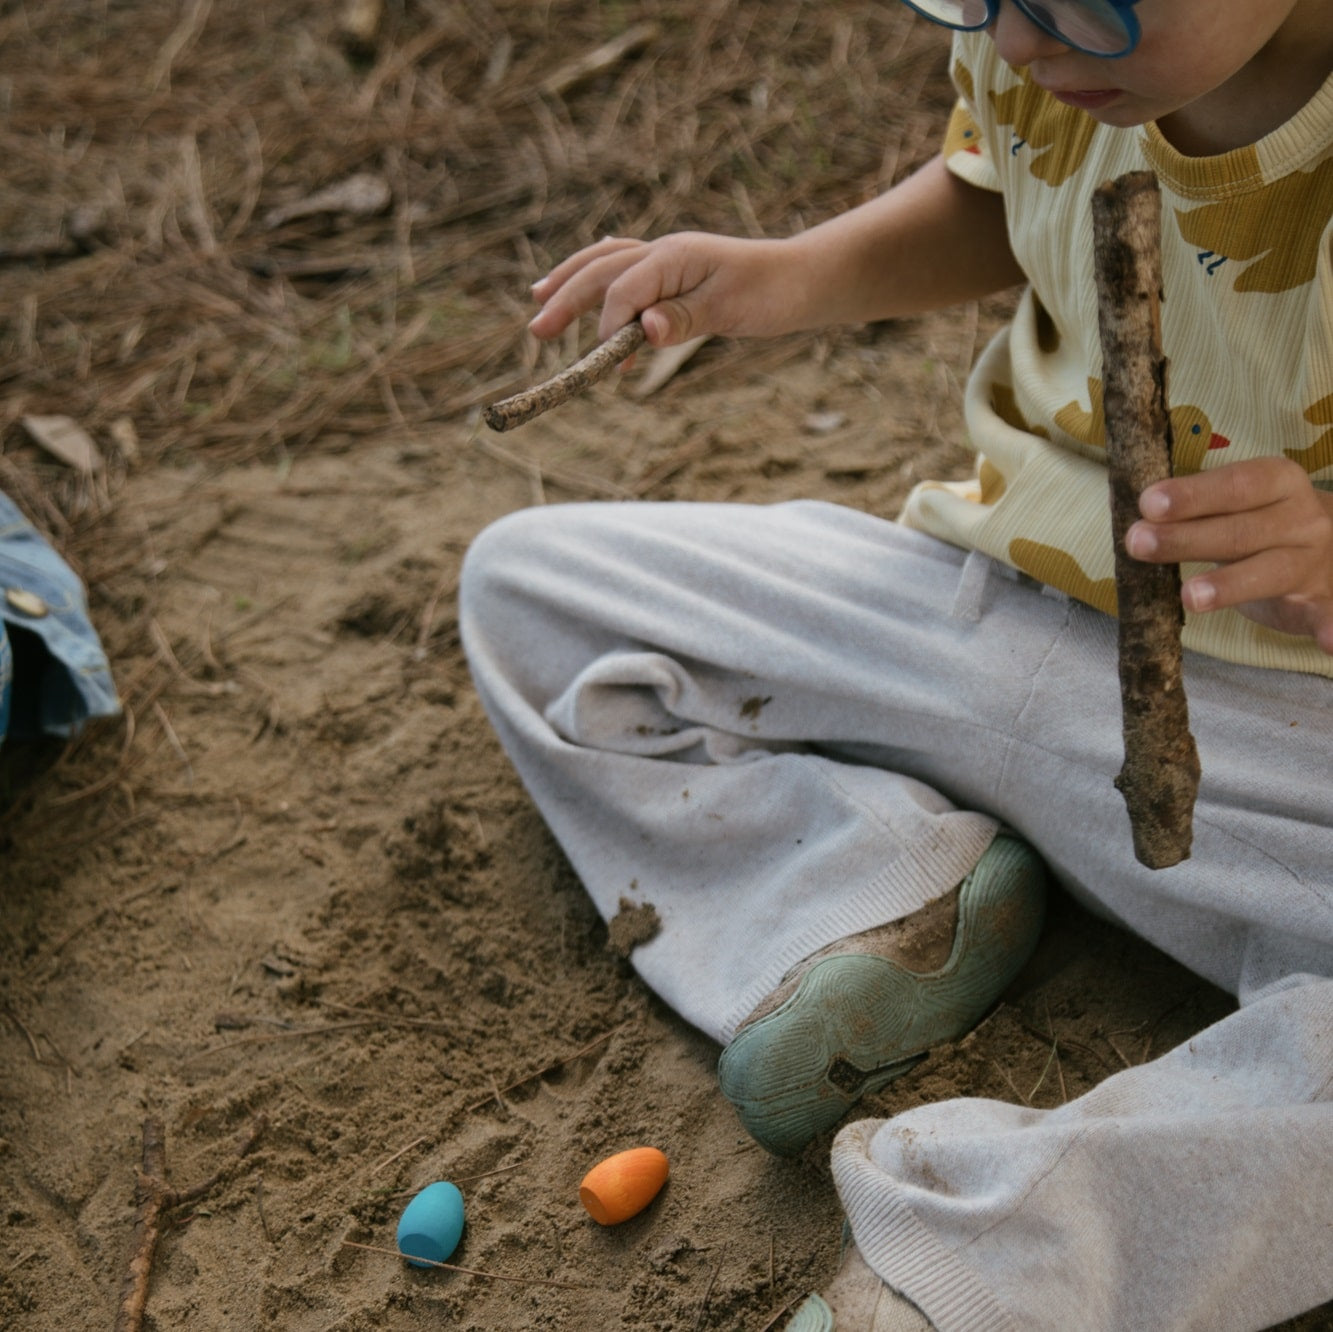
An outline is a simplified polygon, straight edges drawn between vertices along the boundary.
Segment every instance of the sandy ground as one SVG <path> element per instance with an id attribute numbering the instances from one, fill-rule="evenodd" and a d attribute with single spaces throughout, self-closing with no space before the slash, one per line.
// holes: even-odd
<path id="1" fill-rule="evenodd" d="M 809 493 L 885 509 L 919 468 L 957 466 L 947 385 L 973 351 L 970 322 L 946 318 L 880 330 L 825 356 L 819 346 L 727 389 L 692 391 L 688 374 L 643 404 L 605 390 L 502 440 L 524 466 L 486 451 L 501 441 L 467 424 L 290 465 L 153 471 L 126 486 L 115 520 L 149 540 L 153 566 L 124 575 L 127 609 L 142 578 L 153 582 L 161 634 L 176 664 L 170 688 L 139 726 L 157 730 L 122 828 L 89 841 L 34 814 L 9 824 L 5 894 L 6 1022 L 2 1023 L 0 1318 L 16 1331 L 108 1327 L 131 1248 L 134 1185 L 145 1117 L 164 1123 L 172 1184 L 184 1190 L 225 1169 L 218 1187 L 173 1217 L 156 1253 L 146 1327 L 235 1328 L 764 1328 L 835 1268 L 839 1217 L 822 1142 L 794 1162 L 775 1160 L 749 1142 L 714 1086 L 716 1048 L 653 999 L 620 956 L 508 767 L 473 694 L 458 644 L 453 598 L 461 552 L 484 522 L 520 505 L 640 490 L 647 478 L 656 497 L 768 500 Z M 1147 948 L 1059 903 L 1037 959 L 976 1034 L 936 1055 L 865 1105 L 872 1115 L 969 1092 L 1051 1106 L 1221 1016 L 1230 1002 Z M 493 1277 L 425 1273 L 344 1243 L 392 1246 L 397 1216 L 411 1192 L 438 1178 L 461 1183 L 468 1227 L 456 1261 Z M 614 1230 L 594 1225 L 576 1201 L 579 1177 L 603 1155 L 636 1144 L 660 1145 L 673 1162 L 670 1183 L 646 1214 Z M 238 1160 L 236 1144 L 263 1121 L 254 1150 Z M 56 782 L 60 767 L 17 780 Z"/>
<path id="2" fill-rule="evenodd" d="M 6 478 L 46 477 L 11 423 L 21 410 L 56 409 L 66 388 L 103 443 L 124 405 L 97 377 L 116 365 L 142 399 L 130 413 L 163 449 L 119 470 L 91 525 L 62 528 L 62 542 L 92 574 L 93 611 L 130 710 L 74 748 L 6 746 L 0 764 L 0 1327 L 25 1332 L 110 1328 L 134 1246 L 135 1189 L 147 1121 L 161 1123 L 172 1186 L 214 1185 L 169 1213 L 152 1265 L 144 1328 L 362 1332 L 369 1329 L 770 1329 L 835 1270 L 840 1217 L 822 1141 L 794 1162 L 771 1158 L 749 1141 L 715 1087 L 716 1047 L 654 1000 L 610 938 L 508 766 L 475 699 L 458 641 L 454 599 L 461 555 L 484 523 L 520 506 L 580 499 L 775 500 L 809 495 L 892 514 L 914 478 L 960 471 L 958 389 L 1002 305 L 785 345 L 733 364 L 728 348 L 709 346 L 663 391 L 642 401 L 612 386 L 503 438 L 405 391 L 431 377 L 411 366 L 349 426 L 324 430 L 305 398 L 295 445 L 224 451 L 228 421 L 190 449 L 190 395 L 241 362 L 245 346 L 153 341 L 154 308 L 107 308 L 108 329 L 60 372 L 62 301 L 114 259 L 106 250 L 49 270 L 27 320 L 0 325 L 0 341 L 29 378 L 3 398 Z M 1118 1069 L 1158 1054 L 1229 1010 L 1232 1002 L 1143 945 L 1057 901 L 1037 956 L 982 1027 L 864 1103 L 873 1116 L 964 1093 L 1053 1107 Z M 263 173 L 248 175 L 195 169 L 172 140 L 181 191 L 155 220 L 184 292 L 212 206 L 220 246 L 252 244 L 244 215 L 227 237 L 221 200 L 233 183 L 251 212 L 292 195 L 304 158 L 280 155 L 281 117 L 264 125 Z M 580 1176 L 606 1154 L 644 1143 L 668 1153 L 672 1178 L 648 1211 L 616 1229 L 596 1226 L 576 1199 Z M 230 68 L 217 17 L 251 9 L 194 4 L 179 28 L 145 10 L 145 57 L 158 60 L 154 115 L 174 115 L 161 61 L 192 116 L 191 71 Z M 439 1178 L 463 1188 L 468 1226 L 454 1261 L 483 1275 L 410 1270 L 389 1251 L 405 1200 Z M 301 77 L 357 78 L 300 31 Z M 406 108 L 409 63 L 383 56 L 369 77 Z M 819 75 L 837 85 L 858 29 L 836 16 L 830 48 L 845 63 Z M 76 159 L 37 115 L 22 143 Z M 208 307 L 234 341 L 246 328 L 239 298 Z M 422 63 L 443 55 L 411 30 L 408 4 L 401 43 Z M 477 254 L 494 252 L 502 232 L 481 219 Z M 266 47 L 247 38 L 246 57 L 265 79 Z M 768 37 L 751 5 L 740 42 Z M 193 300 L 222 269 L 216 253 L 191 290 Z M 711 4 L 707 20 L 725 35 L 730 6 Z M 628 106 L 638 73 L 606 90 Z M 10 38 L 38 13 L 4 16 Z"/>

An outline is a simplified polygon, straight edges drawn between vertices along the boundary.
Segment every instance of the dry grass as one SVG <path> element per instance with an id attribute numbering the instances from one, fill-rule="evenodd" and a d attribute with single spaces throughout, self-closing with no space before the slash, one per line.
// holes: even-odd
<path id="1" fill-rule="evenodd" d="M 1 88 L 6 183 L 0 215 L 0 429 L 13 447 L 23 413 L 69 413 L 111 450 L 116 422 L 130 422 L 145 463 L 182 451 L 227 461 L 455 416 L 529 379 L 538 352 L 524 336 L 527 285 L 556 259 L 605 232 L 645 235 L 687 227 L 784 234 L 883 188 L 931 151 L 940 121 L 942 42 L 898 6 L 714 0 L 700 4 L 407 0 L 387 5 L 373 50 L 351 54 L 341 34 L 339 7 L 302 0 L 194 0 L 182 6 L 23 5 L 0 22 L 10 73 Z M 392 200 L 374 217 L 317 214 L 271 225 L 273 211 L 361 171 L 383 178 Z M 631 49 L 588 72 L 578 62 L 627 31 Z M 22 496 L 46 524 L 59 522 L 30 492 Z M 57 506 L 67 516 L 88 506 L 62 493 Z"/>
<path id="2" fill-rule="evenodd" d="M 112 784 L 126 788 L 143 747 L 133 730 L 180 671 L 153 640 L 151 554 L 116 502 L 127 469 L 282 459 L 302 450 L 349 449 L 361 438 L 460 418 L 572 357 L 573 343 L 541 348 L 525 332 L 528 284 L 564 255 L 606 233 L 650 235 L 684 227 L 785 235 L 878 192 L 933 152 L 949 95 L 942 35 L 898 5 L 715 0 L 689 4 L 506 0 L 385 0 L 374 41 L 354 47 L 344 32 L 345 5 L 305 0 L 187 0 L 181 6 L 21 0 L 0 10 L 0 150 L 6 164 L 0 195 L 0 488 L 11 494 L 85 578 L 127 710 L 121 733 L 92 738 L 62 759 L 60 819 Z M 109 465 L 91 480 L 39 453 L 19 424 L 25 414 L 68 414 L 92 434 Z M 300 210 L 301 201 L 356 174 L 371 174 L 385 186 L 385 204 L 369 214 Z M 739 345 L 716 350 L 694 376 L 728 373 L 762 352 Z"/>

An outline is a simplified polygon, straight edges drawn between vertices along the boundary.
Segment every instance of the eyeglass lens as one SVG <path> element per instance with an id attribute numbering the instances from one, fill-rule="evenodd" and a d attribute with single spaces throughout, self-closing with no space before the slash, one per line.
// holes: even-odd
<path id="1" fill-rule="evenodd" d="M 1107 0 L 1015 0 L 1021 10 L 1038 25 L 1072 46 L 1093 53 L 1118 54 L 1126 50 L 1131 43 L 1130 30 L 1121 10 Z M 911 0 L 912 5 L 928 17 L 948 26 L 969 29 L 983 28 L 991 19 L 995 5 L 982 0 Z"/>

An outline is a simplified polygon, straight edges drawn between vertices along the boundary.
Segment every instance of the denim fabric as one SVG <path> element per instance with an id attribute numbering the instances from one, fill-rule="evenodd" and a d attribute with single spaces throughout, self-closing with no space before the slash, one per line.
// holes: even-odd
<path id="1" fill-rule="evenodd" d="M 118 714 L 120 707 L 107 658 L 88 617 L 85 592 L 78 578 L 7 497 L 0 493 L 0 738 L 7 733 L 24 739 L 42 734 L 69 736 L 90 718 Z"/>
<path id="2" fill-rule="evenodd" d="M 12 649 L 2 621 L 0 619 L 0 740 L 8 733 L 11 708 L 13 665 Z"/>

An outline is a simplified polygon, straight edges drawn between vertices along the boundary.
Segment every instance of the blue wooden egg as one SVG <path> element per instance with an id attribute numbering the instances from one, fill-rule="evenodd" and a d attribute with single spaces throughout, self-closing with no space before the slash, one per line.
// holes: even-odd
<path id="1" fill-rule="evenodd" d="M 397 1228 L 397 1247 L 412 1266 L 423 1267 L 448 1260 L 458 1246 L 464 1227 L 464 1207 L 462 1193 L 452 1182 L 434 1182 L 414 1196 L 404 1209 Z"/>

